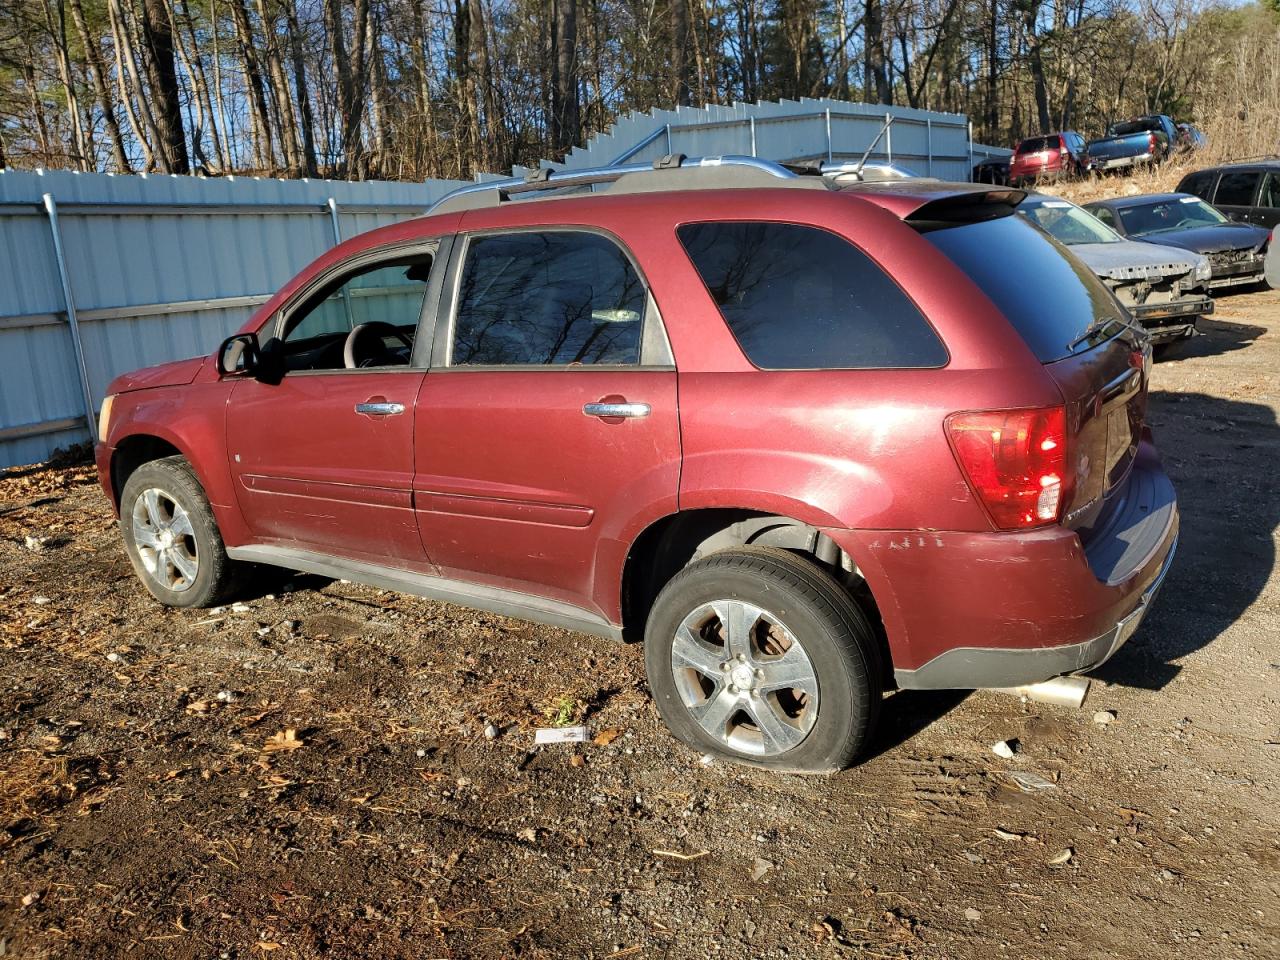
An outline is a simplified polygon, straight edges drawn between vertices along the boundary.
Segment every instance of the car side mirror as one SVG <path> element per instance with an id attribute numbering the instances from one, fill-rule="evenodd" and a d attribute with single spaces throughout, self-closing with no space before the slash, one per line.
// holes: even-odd
<path id="1" fill-rule="evenodd" d="M 256 333 L 236 334 L 228 338 L 220 345 L 216 359 L 217 370 L 220 376 L 250 376 L 255 375 L 260 364 L 261 354 Z"/>

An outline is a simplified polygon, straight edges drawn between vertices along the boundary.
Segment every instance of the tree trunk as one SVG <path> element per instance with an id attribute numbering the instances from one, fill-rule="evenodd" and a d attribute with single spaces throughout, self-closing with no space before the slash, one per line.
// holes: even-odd
<path id="1" fill-rule="evenodd" d="M 577 29 L 576 0 L 554 0 L 554 54 L 555 80 L 552 91 L 553 99 L 552 150 L 556 155 L 562 155 L 577 143 L 580 129 L 578 79 L 578 65 L 576 55 Z"/>
<path id="2" fill-rule="evenodd" d="M 296 0 L 285 0 L 285 11 L 290 39 L 290 52 L 299 111 L 302 142 L 302 154 L 303 174 L 308 177 L 316 177 L 318 173 L 315 145 L 314 122 L 307 80 L 305 58 L 302 42 L 302 34 L 297 15 Z"/>
<path id="3" fill-rule="evenodd" d="M 108 0 L 117 57 L 117 84 L 121 100 L 125 103 L 131 124 L 143 150 L 147 170 L 155 169 L 158 165 L 167 166 L 166 146 L 160 137 L 141 78 L 135 42 L 130 23 L 119 0 Z M 132 94 L 127 91 L 126 74 L 133 89 Z"/>
<path id="4" fill-rule="evenodd" d="M 881 0 L 865 0 L 865 48 L 864 95 L 868 97 L 874 95 L 880 104 L 892 104 L 892 93 L 885 66 L 883 34 L 883 15 Z"/>
<path id="5" fill-rule="evenodd" d="M 325 0 L 325 14 L 330 43 L 330 49 L 337 75 L 339 99 L 339 122 L 341 150 L 348 171 L 355 171 L 361 162 L 363 147 L 361 132 L 367 83 L 365 60 L 366 36 L 369 20 L 369 0 L 356 0 L 354 5 L 352 53 L 349 57 L 343 29 L 343 3 L 339 0 Z"/>
<path id="6" fill-rule="evenodd" d="M 688 106 L 691 102 L 690 71 L 688 54 L 689 40 L 689 0 L 671 0 L 672 24 L 672 73 L 674 89 L 674 102 L 680 106 Z"/>
<path id="7" fill-rule="evenodd" d="M 268 11 L 265 0 L 257 0 L 257 8 L 263 31 L 270 95 L 274 106 L 281 147 L 290 176 L 298 176 L 303 166 L 298 139 L 298 124 L 294 111 L 292 96 L 285 73 L 276 26 L 276 17 Z"/>
<path id="8" fill-rule="evenodd" d="M 124 173 L 132 173 L 132 168 L 125 150 L 122 134 L 116 116 L 114 106 L 106 81 L 108 74 L 103 62 L 97 38 L 90 34 L 84 14 L 81 0 L 70 0 L 72 16 L 84 47 L 89 68 L 112 148 L 114 160 L 118 171 Z"/>
<path id="9" fill-rule="evenodd" d="M 182 120 L 172 32 L 163 0 L 143 0 L 143 41 L 151 97 L 155 104 L 154 117 L 159 137 L 166 147 L 163 152 L 167 159 L 166 172 L 181 174 L 189 173 L 189 162 Z"/>
<path id="10" fill-rule="evenodd" d="M 255 158 L 259 168 L 266 169 L 274 166 L 275 160 L 272 138 L 272 127 L 267 105 L 262 70 L 257 54 L 252 28 L 243 0 L 230 0 L 230 6 L 236 30 L 246 88 L 249 94 L 250 119 L 254 134 Z"/>
<path id="11" fill-rule="evenodd" d="M 44 0 L 44 11 L 47 28 L 54 46 L 59 77 L 64 88 L 72 134 L 72 141 L 77 169 L 84 171 L 91 169 L 91 151 L 80 111 L 67 44 L 65 14 L 62 3 L 58 2 L 56 19 L 49 0 Z"/>

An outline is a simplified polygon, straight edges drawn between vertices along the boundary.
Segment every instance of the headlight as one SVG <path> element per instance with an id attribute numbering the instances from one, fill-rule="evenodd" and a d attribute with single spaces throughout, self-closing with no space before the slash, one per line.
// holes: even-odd
<path id="1" fill-rule="evenodd" d="M 110 415 L 115 395 L 109 395 L 104 398 L 99 414 L 98 423 L 98 440 L 105 441 L 107 437 L 110 424 Z"/>
<path id="2" fill-rule="evenodd" d="M 1201 256 L 1197 259 L 1194 276 L 1197 281 L 1208 281 L 1211 277 L 1212 270 L 1210 262 L 1207 257 Z"/>

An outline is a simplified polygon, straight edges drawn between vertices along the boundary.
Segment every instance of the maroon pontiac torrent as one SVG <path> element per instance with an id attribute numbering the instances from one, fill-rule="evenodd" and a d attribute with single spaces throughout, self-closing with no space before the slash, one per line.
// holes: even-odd
<path id="1" fill-rule="evenodd" d="M 1134 632 L 1173 558 L 1178 528 L 1177 502 L 1144 423 L 1151 351 L 1109 290 L 1066 249 L 1015 212 L 1021 191 L 918 179 L 848 185 L 746 158 L 668 159 L 660 165 L 556 174 L 463 188 L 421 218 L 358 236 L 321 257 L 277 294 L 214 354 L 118 377 L 103 407 L 96 461 L 136 573 L 158 601 L 180 607 L 221 603 L 260 563 L 342 578 L 610 637 L 643 637 L 648 678 L 658 709 L 673 733 L 698 750 L 781 770 L 840 769 L 868 743 L 884 689 L 1015 687 L 1092 669 Z"/>

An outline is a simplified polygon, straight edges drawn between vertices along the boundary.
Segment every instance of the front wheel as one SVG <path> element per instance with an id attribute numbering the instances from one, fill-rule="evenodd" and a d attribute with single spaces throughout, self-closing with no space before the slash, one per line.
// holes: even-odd
<path id="1" fill-rule="evenodd" d="M 687 566 L 660 592 L 645 627 L 646 670 L 658 710 L 675 736 L 696 749 L 746 764 L 799 772 L 832 772 L 852 764 L 871 736 L 880 706 L 882 669 L 877 644 L 865 616 L 849 593 L 823 569 L 797 555 L 773 548 L 745 548 L 717 554 Z"/>
<path id="2" fill-rule="evenodd" d="M 128 477 L 121 494 L 120 521 L 126 551 L 138 577 L 153 596 L 166 605 L 178 607 L 200 607 L 216 605 L 235 589 L 239 566 L 227 556 L 210 504 L 190 465 L 181 457 L 171 457 L 144 463 Z"/>

